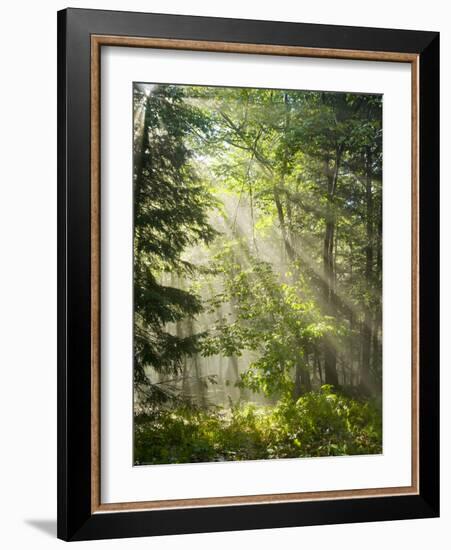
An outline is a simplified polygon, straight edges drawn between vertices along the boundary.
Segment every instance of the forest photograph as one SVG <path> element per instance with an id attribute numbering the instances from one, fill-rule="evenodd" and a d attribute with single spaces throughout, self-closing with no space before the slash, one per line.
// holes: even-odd
<path id="1" fill-rule="evenodd" d="M 382 454 L 382 94 L 133 83 L 133 176 L 134 210 L 133 242 L 134 344 L 133 371 L 134 465 L 172 464 Z"/>

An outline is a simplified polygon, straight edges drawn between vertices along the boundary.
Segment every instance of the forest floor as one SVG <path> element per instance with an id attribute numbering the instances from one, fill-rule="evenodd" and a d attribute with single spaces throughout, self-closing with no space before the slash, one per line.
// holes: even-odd
<path id="1" fill-rule="evenodd" d="M 239 403 L 227 409 L 216 407 L 194 410 L 190 407 L 180 407 L 157 411 L 135 417 L 135 465 L 289 458 L 375 454 L 382 453 L 382 417 L 380 403 L 353 399 L 332 391 L 330 387 L 324 386 L 320 391 L 307 393 L 296 401 L 285 401 L 273 406 L 263 406 L 250 403 Z"/>

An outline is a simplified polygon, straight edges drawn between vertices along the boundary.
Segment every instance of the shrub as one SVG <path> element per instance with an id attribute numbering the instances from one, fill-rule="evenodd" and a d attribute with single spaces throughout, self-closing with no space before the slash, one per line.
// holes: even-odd
<path id="1" fill-rule="evenodd" d="M 375 402 L 352 399 L 335 392 L 331 386 L 323 386 L 319 392 L 311 392 L 294 401 L 285 401 L 273 406 L 258 406 L 254 404 L 238 404 L 228 409 L 199 409 L 181 408 L 159 411 L 149 415 L 142 415 L 135 418 L 135 464 L 179 463 L 280 458 L 291 458 L 382 453 L 382 428 L 381 407 Z"/>

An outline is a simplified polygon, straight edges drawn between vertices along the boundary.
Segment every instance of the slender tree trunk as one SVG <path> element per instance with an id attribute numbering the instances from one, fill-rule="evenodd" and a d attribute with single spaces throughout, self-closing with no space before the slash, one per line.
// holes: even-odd
<path id="1" fill-rule="evenodd" d="M 199 404 L 203 407 L 205 407 L 207 403 L 205 392 L 205 386 L 204 382 L 202 378 L 202 369 L 199 360 L 198 355 L 194 354 L 191 358 L 192 365 L 194 368 L 194 388 L 197 399 Z M 188 327 L 189 335 L 195 334 L 194 333 L 193 319 L 188 319 Z"/>
<path id="2" fill-rule="evenodd" d="M 235 392 L 236 392 L 237 397 L 237 401 L 241 399 L 241 388 L 235 384 L 239 381 L 239 370 L 238 361 L 237 357 L 233 355 L 229 357 L 229 364 L 234 378 L 232 387 L 233 387 Z"/>
<path id="3" fill-rule="evenodd" d="M 293 400 L 295 401 L 300 397 L 302 393 L 302 389 L 301 376 L 302 368 L 298 361 L 295 366 L 295 376 L 293 392 Z"/>
<path id="4" fill-rule="evenodd" d="M 281 166 L 280 175 L 273 188 L 273 194 L 283 241 L 288 259 L 291 262 L 296 259 L 296 253 L 293 246 L 291 231 L 291 206 L 288 199 L 285 195 L 285 179 L 288 167 L 288 145 L 285 144 Z M 290 108 L 287 94 L 284 94 L 285 113 L 284 128 L 285 134 L 287 134 L 290 124 Z M 285 202 L 285 204 L 288 216 L 288 224 L 284 211 L 283 203 Z"/>
<path id="5" fill-rule="evenodd" d="M 373 373 L 374 377 L 373 384 L 374 385 L 373 389 L 379 393 L 381 389 L 380 385 L 381 379 L 381 365 L 382 361 L 381 344 L 380 346 L 381 338 L 380 334 L 381 322 L 381 316 L 379 308 L 374 315 L 373 325 L 372 346 L 372 357 Z"/>
<path id="6" fill-rule="evenodd" d="M 282 239 L 287 256 L 290 262 L 295 260 L 296 255 L 289 238 L 289 235 L 286 223 L 282 202 L 279 190 L 275 186 L 273 190 L 273 195 L 276 207 L 280 229 L 281 229 Z"/>
<path id="7" fill-rule="evenodd" d="M 334 200 L 338 178 L 339 167 L 341 158 L 342 151 L 340 147 L 336 152 L 335 161 L 332 169 L 330 166 L 330 158 L 325 159 L 325 171 L 327 179 L 327 199 L 325 232 L 323 248 L 324 291 L 324 297 L 327 315 L 336 316 L 336 302 L 334 285 L 335 281 L 334 268 L 334 241 L 335 223 Z M 337 368 L 336 349 L 331 337 L 326 335 L 324 348 L 325 362 L 325 383 L 338 387 L 338 377 Z"/>
<path id="8" fill-rule="evenodd" d="M 317 348 L 315 345 L 314 356 L 314 362 L 317 369 L 320 383 L 321 387 L 323 384 L 323 376 L 321 366 L 321 362 L 319 357 L 319 353 Z"/>
<path id="9" fill-rule="evenodd" d="M 372 178 L 372 161 L 371 152 L 368 147 L 366 154 L 366 178 L 365 182 L 366 186 L 365 192 L 366 206 L 366 243 L 365 252 L 366 262 L 365 267 L 366 293 L 362 339 L 362 356 L 361 379 L 361 385 L 366 392 L 372 392 L 371 367 L 371 351 L 373 336 L 373 317 L 372 313 L 373 293 L 373 284 L 374 236 Z"/>
<path id="10" fill-rule="evenodd" d="M 376 377 L 377 386 L 374 391 L 381 392 L 382 356 L 382 336 L 381 332 L 382 328 L 382 302 L 381 304 L 382 290 L 382 199 L 378 208 L 378 219 L 376 241 L 376 268 L 374 276 L 374 283 L 377 289 L 377 295 L 375 298 L 376 303 L 375 308 L 373 324 L 373 342 L 372 346 L 373 370 Z"/>
<path id="11" fill-rule="evenodd" d="M 196 377 L 196 386 L 199 402 L 202 407 L 205 407 L 207 402 L 205 392 L 205 387 L 204 383 L 202 379 L 202 373 L 201 368 L 197 354 L 195 354 L 192 358 L 194 366 L 194 369 Z"/>
<path id="12" fill-rule="evenodd" d="M 143 171 L 145 156 L 150 154 L 149 139 L 148 129 L 150 125 L 150 99 L 147 97 L 143 106 L 143 110 L 140 119 L 134 122 L 136 130 L 134 144 L 134 204 L 135 208 L 134 212 L 135 218 L 139 213 L 139 208 L 142 202 Z M 137 251 L 140 249 L 140 236 L 137 232 L 135 222 L 134 244 Z"/>
<path id="13" fill-rule="evenodd" d="M 310 392 L 312 390 L 312 386 L 310 374 L 309 363 L 309 357 L 307 353 L 306 355 L 305 362 L 305 366 L 306 368 L 301 371 L 301 383 L 303 392 L 306 393 Z"/>
<path id="14" fill-rule="evenodd" d="M 350 331 L 349 354 L 349 358 L 350 374 L 349 381 L 350 385 L 354 385 L 354 372 L 355 350 L 355 316 L 352 310 L 349 313 L 349 325 Z"/>
<path id="15" fill-rule="evenodd" d="M 362 329 L 362 354 L 361 377 L 360 375 L 361 384 L 365 391 L 370 392 L 371 388 L 371 347 L 373 331 L 372 319 L 367 307 L 364 318 Z"/>
<path id="16" fill-rule="evenodd" d="M 293 392 L 293 399 L 296 400 L 302 395 L 306 393 L 311 391 L 311 381 L 309 372 L 306 366 L 307 362 L 306 360 L 304 365 L 301 356 L 296 364 L 295 369 L 295 378 Z"/>
<path id="17" fill-rule="evenodd" d="M 190 376 L 188 365 L 188 362 L 186 356 L 183 358 L 182 379 L 182 396 L 185 398 L 191 398 L 191 388 L 189 376 Z M 183 331 L 183 326 L 182 321 L 176 321 L 176 336 L 181 339 L 184 336 Z"/>
<path id="18" fill-rule="evenodd" d="M 225 385 L 223 364 L 224 358 L 223 354 L 219 354 L 218 361 L 218 376 L 217 385 L 220 390 L 221 402 L 223 405 L 227 405 L 226 400 L 226 390 Z M 222 325 L 223 319 L 222 309 L 220 309 L 218 313 L 218 320 Z"/>

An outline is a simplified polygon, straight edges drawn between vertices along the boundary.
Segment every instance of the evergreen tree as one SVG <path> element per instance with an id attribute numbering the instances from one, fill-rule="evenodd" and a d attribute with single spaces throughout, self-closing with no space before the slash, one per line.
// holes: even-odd
<path id="1" fill-rule="evenodd" d="M 134 383 L 140 402 L 152 404 L 177 398 L 170 381 L 179 376 L 183 367 L 183 358 L 197 351 L 198 334 L 183 336 L 171 333 L 167 324 L 191 318 L 203 310 L 201 301 L 194 293 L 165 283 L 168 272 L 177 277 L 192 276 L 197 268 L 182 257 L 187 247 L 210 242 L 216 233 L 206 219 L 213 201 L 198 178 L 190 163 L 191 154 L 186 145 L 186 137 L 194 132 L 206 132 L 208 128 L 200 112 L 183 101 L 183 90 L 177 86 L 159 85 L 149 89 L 135 85 L 134 92 L 135 117 L 134 162 L 134 364 Z M 151 367 L 161 380 L 152 382 L 149 376 Z"/>

